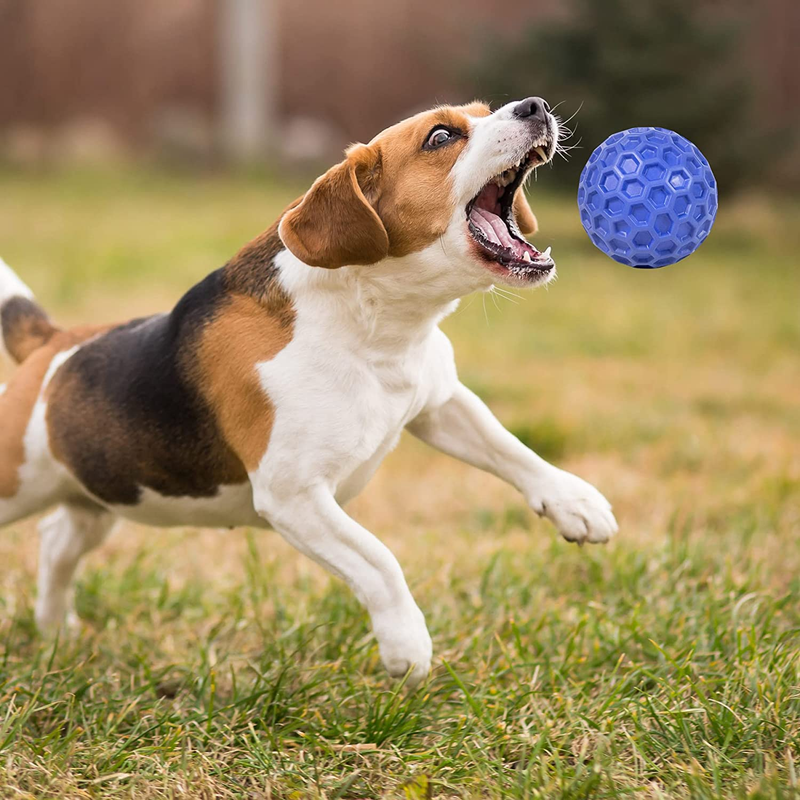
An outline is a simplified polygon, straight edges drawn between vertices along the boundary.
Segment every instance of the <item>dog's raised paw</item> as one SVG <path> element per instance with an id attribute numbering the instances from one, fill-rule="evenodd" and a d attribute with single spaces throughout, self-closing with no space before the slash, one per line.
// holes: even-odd
<path id="1" fill-rule="evenodd" d="M 606 543 L 619 529 L 610 504 L 602 494 L 589 483 L 570 473 L 559 470 L 557 474 L 542 488 L 537 492 L 537 496 L 530 504 L 534 511 L 552 522 L 566 540 L 580 544 L 588 543 Z"/>

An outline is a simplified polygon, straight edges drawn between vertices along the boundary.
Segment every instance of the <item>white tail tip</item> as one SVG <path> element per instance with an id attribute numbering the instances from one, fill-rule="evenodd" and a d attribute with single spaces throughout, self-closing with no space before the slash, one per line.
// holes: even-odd
<path id="1" fill-rule="evenodd" d="M 20 296 L 32 299 L 34 294 L 30 289 L 5 262 L 1 257 L 0 260 L 0 304 L 13 297 Z"/>

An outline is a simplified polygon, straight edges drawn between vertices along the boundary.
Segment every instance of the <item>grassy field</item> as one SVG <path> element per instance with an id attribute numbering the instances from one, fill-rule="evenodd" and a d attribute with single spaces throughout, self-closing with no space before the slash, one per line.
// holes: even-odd
<path id="1" fill-rule="evenodd" d="M 541 247 L 551 243 L 561 274 L 554 287 L 513 299 L 471 297 L 445 326 L 455 343 L 463 378 L 517 435 L 548 458 L 594 482 L 614 503 L 621 533 L 609 547 L 577 549 L 528 512 L 513 489 L 405 439 L 351 511 L 395 550 L 435 638 L 435 666 L 428 684 L 412 695 L 397 690 L 382 671 L 364 613 L 346 590 L 270 533 L 147 529 L 127 524 L 88 560 L 76 594 L 83 632 L 54 646 L 41 642 L 32 625 L 36 547 L 34 520 L 0 533 L 0 797 L 256 798 L 481 797 L 797 797 L 800 766 L 800 205 L 749 198 L 724 206 L 710 241 L 690 261 L 650 274 L 611 263 L 590 247 L 570 198 L 552 197 L 535 187 L 532 202 L 542 224 Z M 268 224 L 301 187 L 257 177 L 174 177 L 143 174 L 2 175 L 0 249 L 58 319 L 66 322 L 114 320 L 164 308 Z"/>

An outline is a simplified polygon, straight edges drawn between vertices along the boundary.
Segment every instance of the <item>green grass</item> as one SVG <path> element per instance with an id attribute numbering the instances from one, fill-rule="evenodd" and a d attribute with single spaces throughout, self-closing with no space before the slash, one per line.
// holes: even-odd
<path id="1" fill-rule="evenodd" d="M 385 678 L 364 614 L 350 594 L 271 533 L 153 530 L 128 524 L 88 561 L 76 594 L 83 632 L 54 644 L 39 640 L 32 625 L 36 541 L 32 521 L 9 527 L 0 538 L 0 797 L 350 798 L 424 796 L 423 775 L 434 797 L 764 797 L 797 797 L 800 744 L 800 336 L 797 203 L 725 202 L 712 238 L 693 259 L 656 273 L 637 272 L 610 262 L 588 245 L 570 201 L 534 190 L 532 202 L 562 275 L 552 288 L 511 300 L 474 297 L 448 322 L 464 380 L 481 393 L 508 426 L 543 455 L 593 481 L 614 503 L 622 531 L 609 547 L 575 549 L 530 515 L 509 487 L 407 440 L 351 510 L 397 553 L 432 630 L 436 655 L 432 677 L 412 695 Z M 266 225 L 301 188 L 253 177 L 144 174 L 4 174 L 0 203 L 0 253 L 19 270 L 57 317 L 70 321 L 117 319 L 164 307 Z"/>

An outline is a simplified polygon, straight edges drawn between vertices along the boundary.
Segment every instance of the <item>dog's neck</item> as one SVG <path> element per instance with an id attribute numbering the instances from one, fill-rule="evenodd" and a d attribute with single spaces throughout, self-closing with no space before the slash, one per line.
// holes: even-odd
<path id="1" fill-rule="evenodd" d="M 464 290 L 456 279 L 444 277 L 436 261 L 441 258 L 438 253 L 418 253 L 402 258 L 388 259 L 376 265 L 325 269 L 304 264 L 282 245 L 275 224 L 243 248 L 226 266 L 229 287 L 234 291 L 250 294 L 269 307 L 275 303 L 276 298 L 288 300 L 298 314 L 311 316 L 319 322 L 327 321 L 326 329 L 375 349 L 401 351 L 424 339 L 441 320 L 455 309 Z"/>
<path id="2" fill-rule="evenodd" d="M 307 266 L 285 249 L 276 259 L 280 283 L 293 299 L 297 307 L 314 314 L 320 320 L 327 319 L 335 330 L 348 334 L 372 348 L 402 350 L 424 339 L 439 322 L 456 308 L 460 295 L 450 287 L 432 285 L 429 275 L 407 259 L 390 259 L 376 265 L 351 267 L 330 270 Z"/>

